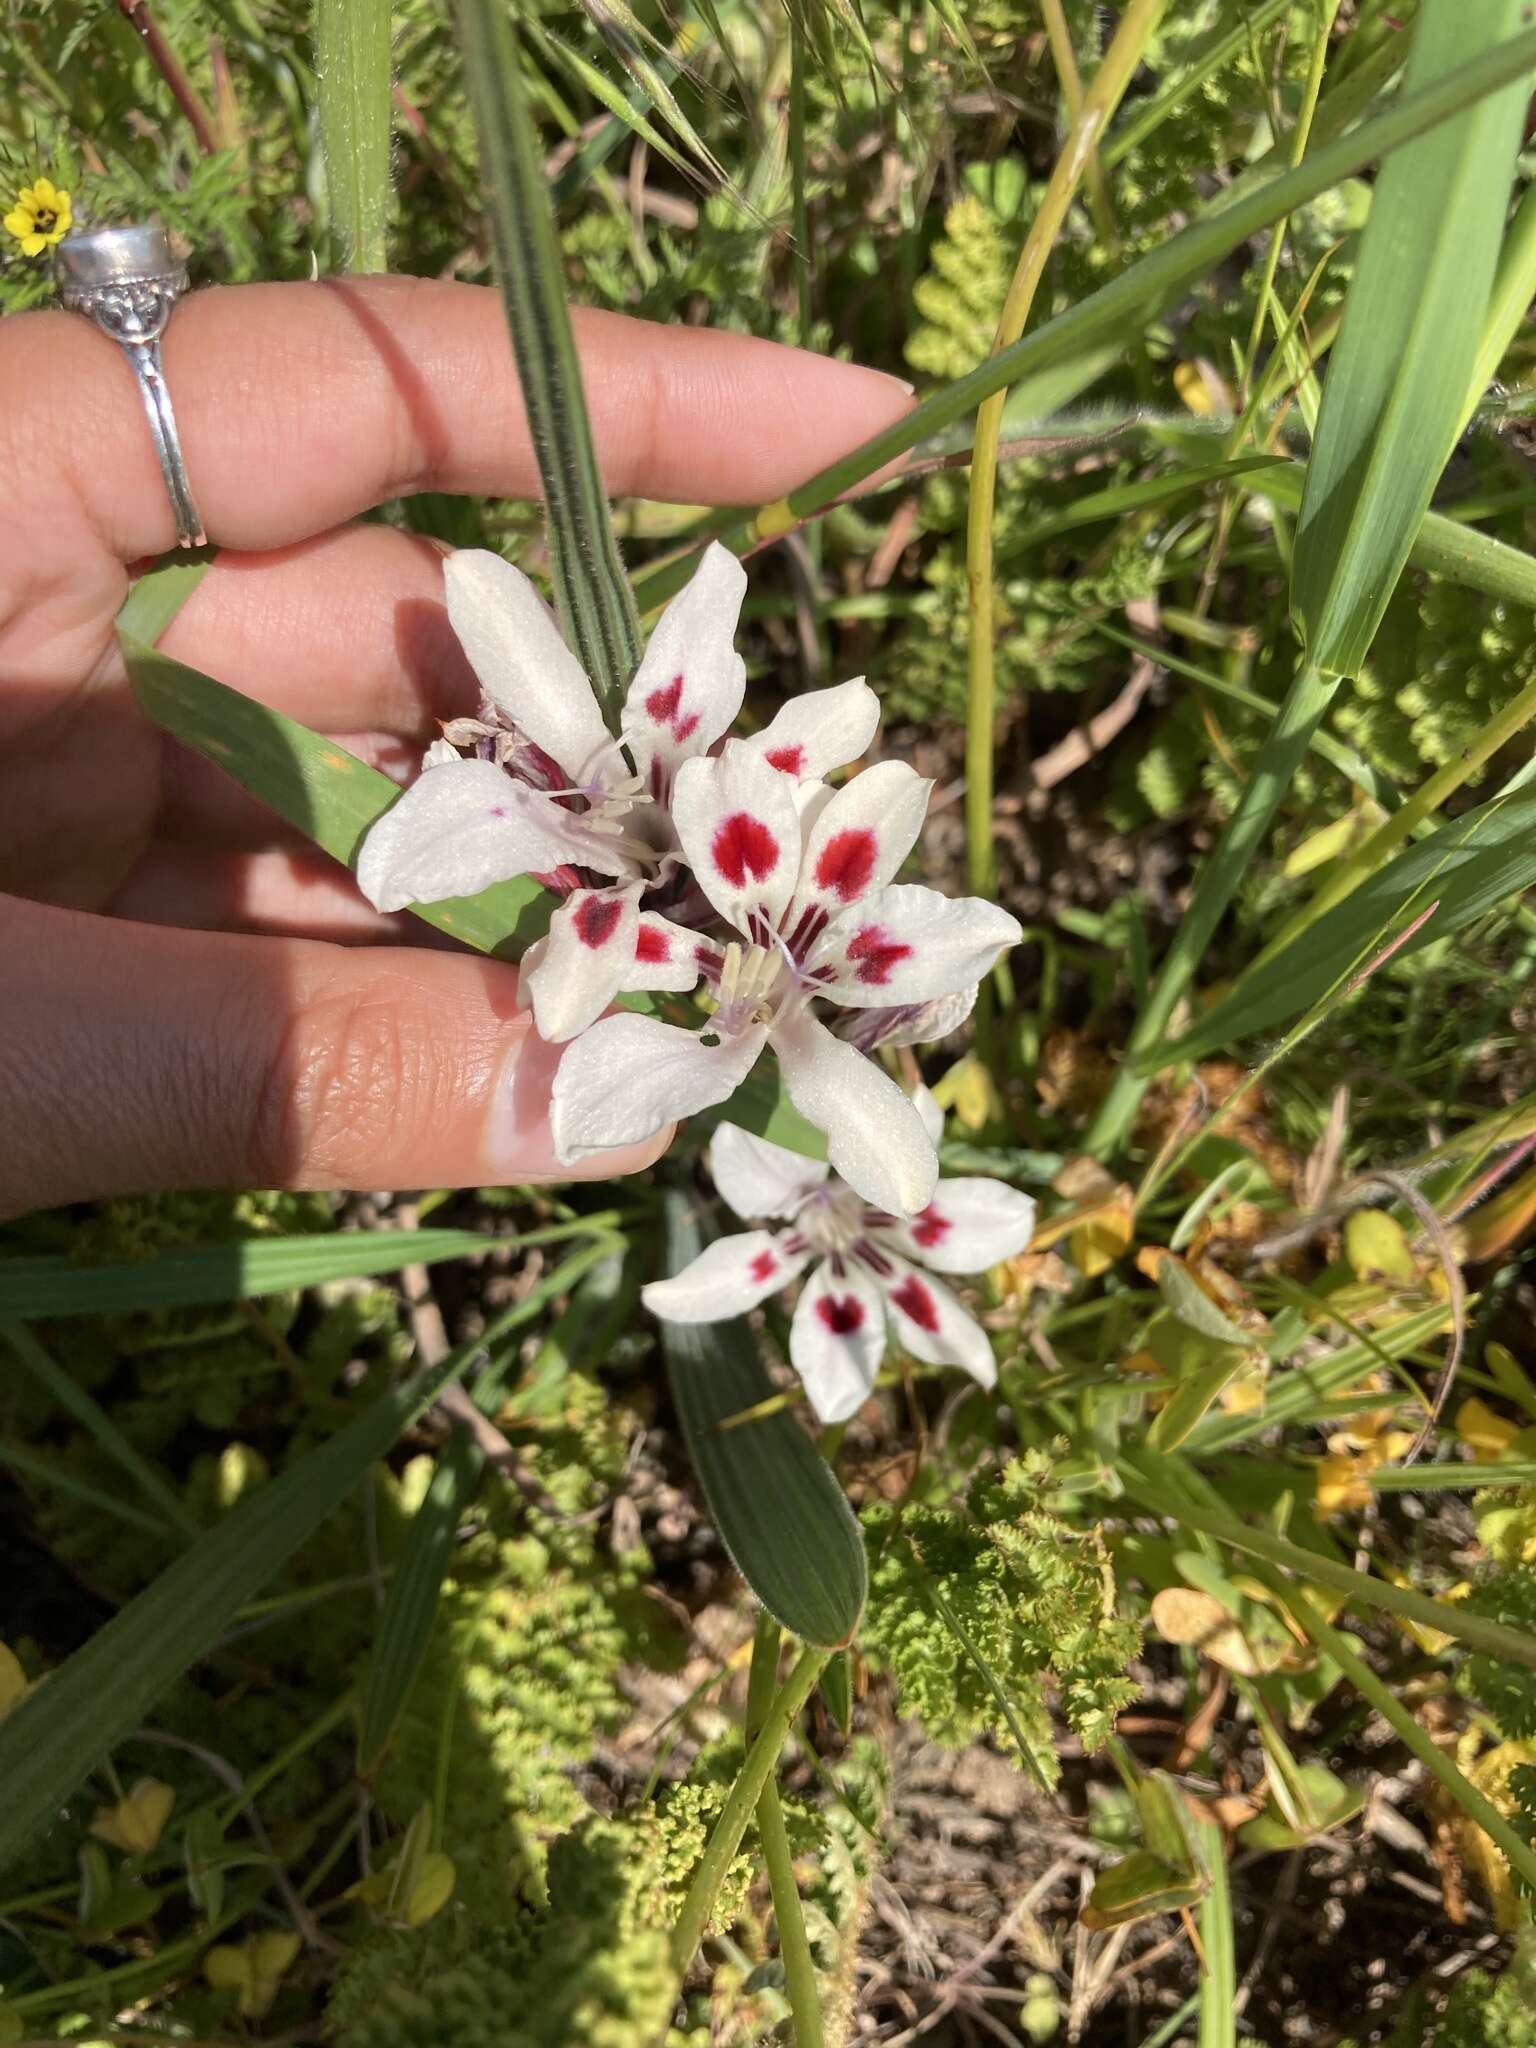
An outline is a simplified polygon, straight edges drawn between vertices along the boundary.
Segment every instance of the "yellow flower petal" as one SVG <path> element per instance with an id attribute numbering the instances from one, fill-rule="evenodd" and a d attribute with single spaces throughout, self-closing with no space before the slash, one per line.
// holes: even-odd
<path id="1" fill-rule="evenodd" d="M 22 251 L 25 256 L 32 257 L 41 254 L 48 245 L 48 238 L 41 234 L 33 232 L 26 235 L 22 242 Z"/>
<path id="2" fill-rule="evenodd" d="M 3 224 L 8 233 L 20 240 L 32 231 L 33 217 L 30 211 L 24 209 L 18 204 L 13 210 L 4 216 Z"/>
<path id="3" fill-rule="evenodd" d="M 34 183 L 32 190 L 34 205 L 51 208 L 55 205 L 58 196 L 51 182 L 45 178 L 39 178 Z"/>

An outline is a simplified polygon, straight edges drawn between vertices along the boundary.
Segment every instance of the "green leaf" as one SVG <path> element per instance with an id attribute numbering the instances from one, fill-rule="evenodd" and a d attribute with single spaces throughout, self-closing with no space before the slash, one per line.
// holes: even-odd
<path id="1" fill-rule="evenodd" d="M 1241 1327 L 1231 1321 L 1219 1307 L 1199 1286 L 1181 1259 L 1171 1256 L 1157 1260 L 1156 1281 L 1160 1291 L 1176 1319 L 1205 1337 L 1222 1344 L 1251 1348 L 1253 1340 Z"/>
<path id="2" fill-rule="evenodd" d="M 152 721 L 232 775 L 245 789 L 350 868 L 368 827 L 399 797 L 399 786 L 331 741 L 262 704 L 134 640 L 123 637 L 123 653 L 137 702 Z M 481 951 L 515 959 L 546 930 L 553 899 L 536 881 L 526 877 L 494 886 L 474 897 L 412 907 L 415 915 Z"/>
<path id="3" fill-rule="evenodd" d="M 152 648 L 206 574 L 215 550 L 209 549 L 189 561 L 182 554 L 165 560 L 135 579 L 115 621 L 119 633 Z"/>
<path id="4" fill-rule="evenodd" d="M 50 1819 L 117 1742 L 130 1733 L 181 1674 L 212 1649 L 237 1609 L 272 1576 L 417 1417 L 472 1363 L 482 1347 L 477 1342 L 454 1351 L 441 1365 L 383 1397 L 335 1436 L 252 1493 L 38 1686 L 0 1724 L 0 1779 L 8 1789 L 0 1817 L 0 1864 L 8 1863 Z"/>
<path id="5" fill-rule="evenodd" d="M 466 79 L 478 138 L 492 244 L 545 500 L 554 588 L 568 641 L 583 663 L 614 731 L 624 691 L 640 661 L 639 615 L 619 557 L 593 443 L 566 298 L 563 266 L 543 170 L 543 154 L 528 102 L 512 11 L 495 0 L 457 0 Z"/>
<path id="6" fill-rule="evenodd" d="M 304 1288 L 336 1279 L 387 1272 L 409 1264 L 427 1264 L 476 1255 L 518 1240 L 490 1239 L 483 1233 L 449 1229 L 426 1229 L 415 1231 L 342 1232 L 256 1239 L 163 1252 L 148 1260 L 114 1265 L 85 1266 L 64 1255 L 0 1259 L 0 1317 L 23 1321 L 79 1315 L 102 1315 L 235 1301 Z"/>
<path id="7" fill-rule="evenodd" d="M 1182 1039 L 1157 1054 L 1158 1065 L 1201 1056 L 1273 1028 L 1320 1002 L 1340 981 L 1363 968 L 1433 904 L 1435 910 L 1392 953 L 1400 960 L 1460 929 L 1536 882 L 1536 786 L 1502 795 L 1435 830 L 1366 880 L 1345 900 L 1245 978 Z"/>
<path id="8" fill-rule="evenodd" d="M 1153 1915 L 1171 1912 L 1197 1903 L 1209 1885 L 1209 1879 L 1200 1874 L 1174 1868 L 1147 1851 L 1137 1849 L 1100 1873 L 1080 1918 L 1082 1925 L 1093 1931 L 1109 1930 Z"/>
<path id="9" fill-rule="evenodd" d="M 320 138 L 324 157 L 332 239 L 337 267 L 356 274 L 387 270 L 386 230 L 391 188 L 391 0 L 316 0 L 316 73 Z"/>
<path id="10" fill-rule="evenodd" d="M 1295 540 L 1292 604 L 1311 663 L 1327 675 L 1358 674 L 1462 422 L 1469 380 L 1478 357 L 1521 135 L 1527 83 L 1518 78 L 1392 156 L 1378 176 L 1338 339 L 1332 352 Z M 1525 0 L 1489 0 L 1470 10 L 1463 0 L 1423 0 L 1403 80 L 1408 93 L 1443 80 L 1462 60 L 1505 44 L 1527 14 Z"/>
<path id="11" fill-rule="evenodd" d="M 357 1750 L 357 1773 L 364 1781 L 372 1776 L 384 1754 L 425 1657 L 461 1516 L 472 1497 L 484 1456 L 467 1432 L 456 1429 L 413 1521 L 381 1612 L 365 1686 Z"/>
<path id="12" fill-rule="evenodd" d="M 776 1393 L 744 1319 L 709 1325 L 661 1324 L 663 1345 L 683 1434 L 723 1542 L 757 1598 L 780 1624 L 809 1644 L 842 1648 L 854 1634 L 867 1594 L 867 1570 L 862 1535 L 830 1469 L 798 1421 L 781 1407 L 726 1428 L 721 1425 L 772 1399 Z M 674 1189 L 666 1195 L 666 1271 L 674 1274 L 695 1257 L 706 1242 L 694 1196 Z"/>
<path id="13" fill-rule="evenodd" d="M 1161 1450 L 1170 1450 L 1183 1443 L 1207 1413 L 1243 1363 L 1242 1353 L 1230 1352 L 1182 1378 L 1170 1399 L 1155 1417 L 1148 1432 L 1148 1440 Z"/>
<path id="14" fill-rule="evenodd" d="M 157 1468 L 134 1447 L 114 1421 L 73 1376 L 62 1368 L 29 1331 L 19 1324 L 0 1320 L 0 1333 L 23 1364 L 59 1405 L 94 1439 L 104 1455 L 113 1460 L 183 1535 L 197 1540 L 200 1528 Z"/>

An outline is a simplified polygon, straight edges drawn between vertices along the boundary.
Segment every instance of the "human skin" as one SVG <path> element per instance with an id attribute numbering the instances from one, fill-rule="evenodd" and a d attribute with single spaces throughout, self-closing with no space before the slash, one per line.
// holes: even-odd
<path id="1" fill-rule="evenodd" d="M 556 1053 L 531 1036 L 511 967 L 420 943 L 423 927 L 369 910 L 341 868 L 140 717 L 112 633 L 132 568 L 174 545 L 174 523 L 130 370 L 120 350 L 79 316 L 43 311 L 0 321 L 0 1157 L 0 1216 L 92 1195 L 183 1187 L 385 1188 L 603 1177 L 648 1165 L 670 1136 L 569 1168 L 556 1165 L 546 1113 Z M 210 288 L 177 308 L 163 348 L 188 471 L 209 537 L 222 551 L 160 643 L 165 651 L 323 732 L 397 777 L 408 773 L 442 718 L 473 710 L 478 693 L 445 621 L 438 544 L 357 519 L 372 506 L 422 490 L 497 496 L 537 493 L 537 474 L 498 300 L 488 289 L 431 280 L 378 279 Z M 899 417 L 911 401 L 896 379 L 749 338 L 578 311 L 574 318 L 602 472 L 612 493 L 724 506 L 770 500 Z"/>

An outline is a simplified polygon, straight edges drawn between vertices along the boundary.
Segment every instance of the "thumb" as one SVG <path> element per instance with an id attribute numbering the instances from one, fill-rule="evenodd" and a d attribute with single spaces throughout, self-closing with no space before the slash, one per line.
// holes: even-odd
<path id="1" fill-rule="evenodd" d="M 237 1186 L 338 1189 L 449 1186 L 598 1178 L 639 1170 L 663 1153 L 672 1133 L 566 1167 L 557 1162 L 548 1123 L 549 1092 L 561 1050 L 541 1042 L 516 1004 L 516 969 L 473 957 L 405 948 L 348 948 L 310 940 L 212 934 L 130 923 L 0 896 L 0 945 L 7 963 L 0 1035 L 0 1217 L 83 1197 L 184 1187 Z"/>

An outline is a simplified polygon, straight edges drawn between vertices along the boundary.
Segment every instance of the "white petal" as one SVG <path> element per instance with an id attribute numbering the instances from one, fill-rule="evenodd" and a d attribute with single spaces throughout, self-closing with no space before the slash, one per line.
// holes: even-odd
<path id="1" fill-rule="evenodd" d="M 449 620 L 488 698 L 571 777 L 611 740 L 585 672 L 564 641 L 554 617 L 529 579 L 511 564 L 489 551 L 468 549 L 456 552 L 445 562 L 444 578 Z"/>
<path id="2" fill-rule="evenodd" d="M 982 1272 L 1025 1249 L 1033 1233 L 1036 1209 L 1034 1199 L 1001 1181 L 982 1177 L 941 1178 L 932 1200 L 921 1213 L 881 1234 L 896 1243 L 904 1253 L 938 1272 L 961 1274 Z"/>
<path id="3" fill-rule="evenodd" d="M 845 784 L 820 811 L 807 834 L 796 896 L 796 915 L 813 907 L 831 916 L 890 882 L 915 842 L 924 820 L 932 784 L 901 761 L 878 762 Z"/>
<path id="4" fill-rule="evenodd" d="M 558 1157 L 568 1165 L 596 1151 L 643 1141 L 668 1124 L 725 1100 L 749 1073 L 767 1037 L 761 1026 L 707 1047 L 695 1033 L 626 1011 L 600 1019 L 570 1044 L 557 1069 L 551 1096 L 551 1125 Z"/>
<path id="5" fill-rule="evenodd" d="M 885 1016 L 879 1011 L 860 1012 L 857 1042 L 869 1047 L 878 1044 L 895 1048 L 936 1042 L 960 1028 L 971 1014 L 979 993 L 979 984 L 919 1006 L 898 1006 Z"/>
<path id="6" fill-rule="evenodd" d="M 640 1299 L 660 1319 L 680 1323 L 707 1323 L 740 1316 L 789 1283 L 803 1268 L 812 1254 L 785 1252 L 782 1237 L 762 1230 L 716 1239 L 676 1276 L 643 1286 Z"/>
<path id="7" fill-rule="evenodd" d="M 864 1403 L 878 1374 L 886 1347 L 885 1317 L 879 1291 L 862 1270 L 848 1265 L 836 1273 L 830 1259 L 813 1272 L 801 1293 L 791 1326 L 790 1356 L 817 1417 L 827 1425 L 847 1420 Z"/>
<path id="8" fill-rule="evenodd" d="M 800 865 L 800 826 L 791 782 L 748 753 L 732 747 L 719 757 L 686 762 L 677 775 L 671 813 L 685 856 L 696 880 L 720 915 L 755 943 L 766 944 L 788 902 Z"/>
<path id="9" fill-rule="evenodd" d="M 428 769 L 368 831 L 357 859 L 356 880 L 364 896 L 380 911 L 474 893 L 494 883 L 555 868 L 572 857 L 560 818 L 570 815 L 512 779 L 492 762 L 456 759 Z"/>
<path id="10" fill-rule="evenodd" d="M 982 898 L 952 898 L 920 885 L 895 885 L 872 892 L 835 919 L 806 957 L 806 971 L 816 977 L 820 993 L 846 1008 L 876 1008 L 921 1003 L 969 989 L 989 971 L 1003 951 L 1021 941 L 1022 927 L 1009 913 Z"/>
<path id="11" fill-rule="evenodd" d="M 923 1121 L 925 1129 L 936 1148 L 942 1141 L 944 1121 L 944 1111 L 931 1091 L 921 1081 L 913 1092 L 913 1100 Z"/>
<path id="12" fill-rule="evenodd" d="M 638 887 L 573 891 L 551 918 L 548 936 L 524 957 L 519 998 L 531 1004 L 538 1034 L 552 1045 L 571 1039 L 598 1019 L 621 989 L 632 966 L 640 920 Z"/>
<path id="13" fill-rule="evenodd" d="M 807 1119 L 827 1134 L 830 1166 L 872 1205 L 896 1217 L 921 1211 L 932 1197 L 938 1174 L 937 1155 L 912 1099 L 870 1059 L 834 1036 L 808 1012 L 774 1030 L 773 1043 L 792 1103 Z"/>
<path id="14" fill-rule="evenodd" d="M 626 698 L 622 725 L 637 767 L 660 798 L 682 760 L 702 754 L 733 724 L 745 692 L 745 666 L 733 645 L 747 578 L 739 561 L 716 542 L 707 548 L 691 581 L 668 606 L 657 623 Z"/>
<path id="15" fill-rule="evenodd" d="M 457 748 L 445 737 L 440 737 L 429 744 L 423 757 L 421 767 L 423 772 L 429 768 L 456 762 L 462 758 Z"/>
<path id="16" fill-rule="evenodd" d="M 959 1366 L 986 1388 L 996 1383 L 996 1360 L 986 1332 L 939 1282 L 898 1261 L 897 1271 L 884 1285 L 885 1301 L 898 1343 L 914 1358 L 929 1364 Z"/>
<path id="17" fill-rule="evenodd" d="M 816 1161 L 750 1133 L 727 1121 L 718 1124 L 709 1147 L 709 1168 L 717 1190 L 728 1205 L 743 1221 L 763 1217 L 791 1217 L 803 1201 L 824 1184 L 831 1169 L 826 1161 Z"/>
<path id="18" fill-rule="evenodd" d="M 861 677 L 829 688 L 806 692 L 787 701 L 764 732 L 734 743 L 756 753 L 777 771 L 799 778 L 819 778 L 858 759 L 869 748 L 881 722 L 879 700 Z"/>
<path id="19" fill-rule="evenodd" d="M 648 990 L 682 992 L 694 990 L 700 977 L 698 934 L 655 913 L 642 912 L 638 921 L 632 961 L 626 969 L 621 986 L 625 991 Z"/>

